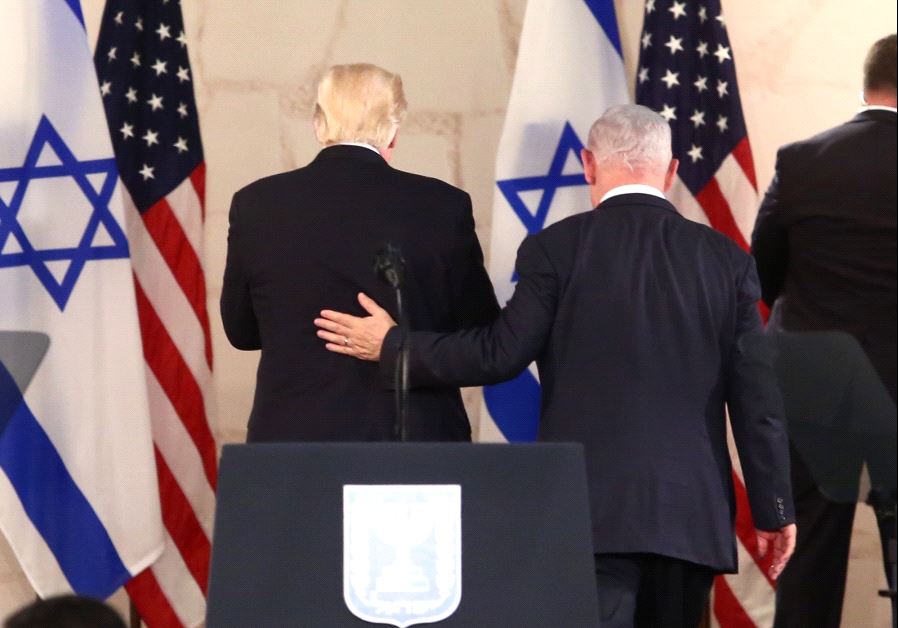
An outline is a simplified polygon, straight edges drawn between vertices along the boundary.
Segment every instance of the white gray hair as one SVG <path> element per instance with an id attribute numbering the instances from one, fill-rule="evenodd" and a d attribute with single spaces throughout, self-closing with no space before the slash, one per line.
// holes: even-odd
<path id="1" fill-rule="evenodd" d="M 668 122 L 658 114 L 643 105 L 618 105 L 607 110 L 591 127 L 588 140 L 588 148 L 595 155 L 597 162 L 610 161 L 618 161 L 633 171 L 638 170 L 666 168 L 672 158 L 671 139 L 671 131 Z"/>

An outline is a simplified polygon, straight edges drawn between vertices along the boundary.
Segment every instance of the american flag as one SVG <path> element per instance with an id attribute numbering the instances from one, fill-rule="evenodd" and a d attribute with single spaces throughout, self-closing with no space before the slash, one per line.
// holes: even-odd
<path id="1" fill-rule="evenodd" d="M 751 230 L 757 209 L 757 185 L 752 155 L 740 101 L 734 58 L 719 0 L 646 0 L 636 81 L 636 101 L 661 113 L 671 123 L 674 156 L 680 160 L 679 177 L 668 197 L 685 216 L 709 225 L 729 236 L 747 251 L 747 235 Z M 744 485 L 734 459 L 734 480 L 737 502 L 736 525 L 739 575 L 718 577 L 714 586 L 713 616 L 716 622 L 725 627 L 771 625 L 774 611 L 774 586 L 767 574 L 767 562 L 757 557 L 755 534 Z"/>
<path id="2" fill-rule="evenodd" d="M 205 170 L 187 43 L 179 2 L 167 0 L 107 0 L 94 59 L 121 180 L 124 184 L 127 225 L 147 376 L 154 444 L 163 519 L 167 533 L 164 555 L 125 586 L 143 620 L 150 626 L 193 626 L 204 620 L 216 482 L 216 448 L 210 424 L 212 409 L 212 355 L 202 258 Z"/>

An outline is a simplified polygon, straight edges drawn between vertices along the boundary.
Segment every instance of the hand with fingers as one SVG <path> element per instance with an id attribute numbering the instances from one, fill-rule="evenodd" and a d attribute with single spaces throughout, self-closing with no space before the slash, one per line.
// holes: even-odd
<path id="1" fill-rule="evenodd" d="M 314 324 L 319 328 L 316 335 L 326 341 L 326 350 L 370 361 L 379 361 L 383 341 L 387 333 L 396 323 L 387 311 L 382 308 L 372 299 L 363 293 L 358 293 L 358 301 L 370 316 L 360 317 L 330 310 L 323 310 L 319 318 L 314 319 Z"/>
<path id="2" fill-rule="evenodd" d="M 769 569 L 769 576 L 775 580 L 782 572 L 789 560 L 795 548 L 797 533 L 797 528 L 795 524 L 790 524 L 778 530 L 770 531 L 756 530 L 759 557 L 763 557 L 772 549 L 773 553 L 772 562 Z"/>

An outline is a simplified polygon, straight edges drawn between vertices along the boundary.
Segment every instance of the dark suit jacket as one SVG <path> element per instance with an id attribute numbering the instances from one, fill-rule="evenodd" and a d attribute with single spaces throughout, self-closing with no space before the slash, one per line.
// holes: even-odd
<path id="1" fill-rule="evenodd" d="M 414 384 L 486 384 L 508 379 L 536 358 L 543 392 L 540 438 L 547 441 L 578 441 L 585 445 L 595 552 L 648 552 L 683 559 L 724 571 L 735 571 L 734 498 L 726 436 L 725 404 L 729 404 L 733 427 L 757 527 L 776 530 L 792 520 L 787 441 L 771 368 L 749 360 L 736 343 L 743 334 L 761 326 L 756 306 L 759 290 L 752 259 L 724 236 L 704 226 L 682 218 L 666 200 L 643 194 L 628 194 L 610 198 L 593 211 L 570 217 L 526 239 L 519 249 L 516 268 L 521 277 L 511 300 L 493 325 L 452 334 L 412 333 L 410 375 Z M 395 359 L 397 334 L 392 330 L 383 343 L 382 368 L 389 372 Z"/>
<path id="2" fill-rule="evenodd" d="M 323 307 L 364 314 L 355 297 L 360 290 L 371 295 L 396 317 L 395 298 L 391 290 L 376 278 L 372 264 L 377 251 L 388 241 L 399 245 L 409 266 L 403 300 L 412 328 L 449 331 L 492 321 L 499 309 L 482 261 L 482 252 L 475 233 L 470 198 L 466 193 L 438 180 L 394 170 L 374 151 L 356 146 L 326 147 L 309 166 L 260 180 L 235 193 L 231 208 L 228 253 L 221 303 L 222 318 L 228 338 L 235 347 L 246 350 L 261 349 L 254 402 L 248 426 L 248 441 L 391 440 L 394 420 L 394 393 L 382 385 L 376 366 L 329 353 L 316 336 L 313 321 Z M 409 400 L 409 435 L 414 440 L 470 440 L 470 426 L 457 388 L 435 386 L 414 391 Z"/>
<path id="3" fill-rule="evenodd" d="M 795 331 L 839 330 L 852 334 L 861 343 L 894 399 L 896 395 L 896 259 L 896 207 L 898 145 L 896 141 L 896 113 L 872 109 L 858 114 L 852 120 L 807 140 L 785 146 L 778 152 L 775 176 L 760 208 L 752 239 L 752 251 L 756 259 L 765 302 L 774 307 L 771 323 L 778 328 Z"/>

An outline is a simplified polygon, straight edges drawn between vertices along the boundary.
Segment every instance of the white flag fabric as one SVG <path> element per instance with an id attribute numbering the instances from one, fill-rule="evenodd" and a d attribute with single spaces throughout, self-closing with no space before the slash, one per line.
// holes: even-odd
<path id="1" fill-rule="evenodd" d="M 570 215 L 592 209 L 579 155 L 592 123 L 609 107 L 630 102 L 625 74 L 613 0 L 529 0 L 526 10 L 513 85 L 497 157 L 490 249 L 490 275 L 500 303 L 505 303 L 514 291 L 514 266 L 517 249 L 524 237 Z M 506 383 L 484 388 L 484 410 L 481 414 L 479 441 L 528 441 L 536 438 L 539 409 L 539 386 L 533 365 L 518 377 Z"/>
<path id="2" fill-rule="evenodd" d="M 0 5 L 0 244 L 0 525 L 35 591 L 42 597 L 69 591 L 104 598 L 158 558 L 163 538 L 141 342 L 117 170 L 78 0 L 4 0 Z"/>

